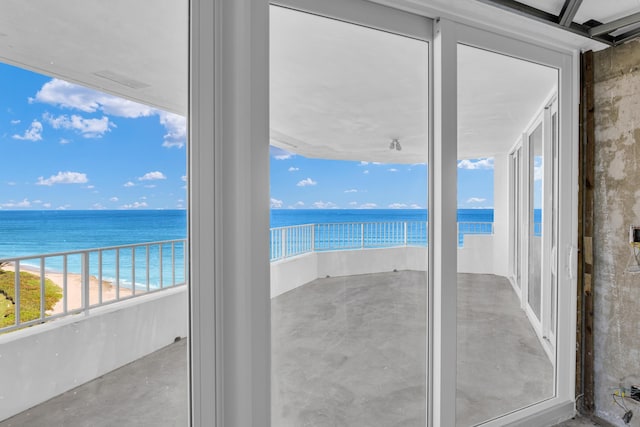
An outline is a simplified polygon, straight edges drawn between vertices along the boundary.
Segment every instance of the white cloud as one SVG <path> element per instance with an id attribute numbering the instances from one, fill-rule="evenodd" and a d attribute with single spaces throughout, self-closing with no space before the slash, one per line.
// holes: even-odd
<path id="1" fill-rule="evenodd" d="M 112 197 L 109 199 L 111 202 L 117 202 L 119 200 L 118 197 L 114 197 L 116 196 Z"/>
<path id="2" fill-rule="evenodd" d="M 55 117 L 48 113 L 44 113 L 43 118 L 55 129 L 64 129 L 73 130 L 79 133 L 85 138 L 101 138 L 105 133 L 110 131 L 116 125 L 105 116 L 99 119 L 95 118 L 86 119 L 78 115 L 62 115 Z"/>
<path id="3" fill-rule="evenodd" d="M 29 128 L 25 131 L 23 135 L 16 134 L 12 136 L 15 139 L 22 140 L 37 141 L 42 140 L 42 135 L 43 127 L 41 123 L 34 119 Z"/>
<path id="4" fill-rule="evenodd" d="M 166 179 L 166 177 L 162 172 L 158 171 L 152 171 L 154 172 L 149 172 L 142 176 L 137 178 L 139 181 L 156 180 L 162 180 Z"/>
<path id="5" fill-rule="evenodd" d="M 270 207 L 273 208 L 282 208 L 283 204 L 283 202 L 284 201 L 273 198 L 271 198 L 270 201 Z"/>
<path id="6" fill-rule="evenodd" d="M 130 181 L 127 182 L 122 186 L 127 187 L 131 187 L 135 186 L 135 183 L 134 183 Z"/>
<path id="7" fill-rule="evenodd" d="M 19 202 L 14 202 L 13 200 L 7 203 L 0 205 L 4 208 L 10 208 L 8 209 L 17 208 L 26 208 L 31 207 L 31 202 L 26 198 Z"/>
<path id="8" fill-rule="evenodd" d="M 294 206 L 299 207 L 301 207 L 305 205 L 305 203 L 301 201 L 297 201 Z"/>
<path id="9" fill-rule="evenodd" d="M 157 186 L 154 184 L 147 184 L 149 185 L 144 185 L 145 188 L 154 188 Z"/>
<path id="10" fill-rule="evenodd" d="M 285 160 L 294 157 L 294 154 L 280 148 L 276 147 L 272 145 L 271 147 L 270 145 L 270 152 L 271 156 L 277 160 Z"/>
<path id="11" fill-rule="evenodd" d="M 412 209 L 422 209 L 422 207 L 420 205 L 416 204 L 411 204 L 410 207 Z"/>
<path id="12" fill-rule="evenodd" d="M 362 173 L 365 174 L 369 174 L 369 170 L 366 170 Z"/>
<path id="13" fill-rule="evenodd" d="M 364 161 L 360 161 L 359 166 L 365 166 L 369 164 L 369 162 Z"/>
<path id="14" fill-rule="evenodd" d="M 349 190 L 345 190 L 344 193 L 356 193 L 359 191 L 356 189 L 347 189 Z"/>
<path id="15" fill-rule="evenodd" d="M 13 120 L 12 120 L 9 122 L 13 125 L 15 125 L 21 123 L 21 120 L 17 119 Z"/>
<path id="16" fill-rule="evenodd" d="M 159 115 L 161 125 L 165 127 L 167 133 L 164 136 L 162 147 L 173 148 L 171 147 L 181 148 L 185 145 L 186 141 L 187 126 L 186 121 L 186 117 L 172 113 L 161 111 L 160 110 Z"/>
<path id="17" fill-rule="evenodd" d="M 543 180 L 543 161 L 541 157 L 537 157 L 535 160 L 534 165 L 534 181 L 539 181 Z"/>
<path id="18" fill-rule="evenodd" d="M 131 204 L 126 204 L 121 206 L 122 209 L 134 209 L 143 208 L 148 206 L 146 202 L 137 202 L 137 201 Z"/>
<path id="19" fill-rule="evenodd" d="M 291 166 L 293 167 L 289 167 L 288 170 L 290 172 L 300 171 L 299 170 L 299 168 L 295 167 Z"/>
<path id="20" fill-rule="evenodd" d="M 59 143 L 63 145 L 66 144 L 70 143 L 72 141 L 64 138 L 61 138 L 59 142 Z"/>
<path id="21" fill-rule="evenodd" d="M 89 185 L 84 188 L 90 189 L 94 189 L 96 187 L 93 185 Z"/>
<path id="22" fill-rule="evenodd" d="M 16 182 L 10 181 L 6 183 L 8 184 L 7 185 L 11 186 L 15 186 L 16 184 Z"/>
<path id="23" fill-rule="evenodd" d="M 318 183 L 310 178 L 306 178 L 306 179 L 299 181 L 296 185 L 300 187 L 310 186 L 314 186 Z"/>
<path id="24" fill-rule="evenodd" d="M 51 203 L 44 203 L 42 206 L 46 208 L 51 208 Z"/>
<path id="25" fill-rule="evenodd" d="M 182 175 L 184 176 L 181 176 L 181 180 L 184 182 L 188 181 L 187 180 L 187 176 L 186 175 Z"/>
<path id="26" fill-rule="evenodd" d="M 391 172 L 396 172 L 399 170 L 395 168 L 389 168 L 388 171 Z"/>
<path id="27" fill-rule="evenodd" d="M 63 108 L 76 109 L 88 113 L 94 113 L 100 111 L 107 115 L 129 118 L 147 117 L 157 115 L 161 124 L 166 130 L 162 145 L 166 147 L 184 147 L 186 139 L 186 118 L 175 114 L 166 112 L 125 99 L 103 93 L 77 85 L 57 79 L 53 79 L 43 85 L 34 98 L 30 98 L 29 102 L 39 102 L 57 106 Z"/>
<path id="28" fill-rule="evenodd" d="M 331 202 L 316 201 L 313 204 L 314 207 L 320 209 L 334 209 L 338 207 L 335 203 Z"/>
<path id="29" fill-rule="evenodd" d="M 473 170 L 482 169 L 494 169 L 494 162 L 493 158 L 480 158 L 478 159 L 468 159 L 460 160 L 457 166 L 461 169 Z"/>
<path id="30" fill-rule="evenodd" d="M 42 176 L 38 178 L 36 185 L 40 185 L 51 186 L 55 184 L 83 184 L 88 182 L 88 179 L 85 173 L 74 172 L 68 171 L 63 172 L 58 172 L 58 175 L 53 175 L 46 179 L 45 180 Z"/>
<path id="31" fill-rule="evenodd" d="M 375 203 L 364 203 L 359 206 L 359 209 L 372 209 L 377 207 L 377 204 Z"/>
<path id="32" fill-rule="evenodd" d="M 128 118 L 132 118 L 150 116 L 156 113 L 155 109 L 138 103 L 103 93 L 58 79 L 54 79 L 44 84 L 40 90 L 36 93 L 35 98 L 30 99 L 31 103 L 35 101 L 52 105 L 64 108 L 76 109 L 88 113 L 92 113 L 100 110 L 106 114 Z"/>
<path id="33" fill-rule="evenodd" d="M 472 197 L 466 200 L 467 203 L 481 203 L 486 201 L 486 199 L 484 198 L 474 197 Z"/>
<path id="34" fill-rule="evenodd" d="M 102 204 L 98 203 L 95 203 L 92 205 L 92 209 L 95 210 L 104 210 L 105 208 Z"/>
<path id="35" fill-rule="evenodd" d="M 65 204 L 67 205 L 62 205 L 55 209 L 60 210 L 65 210 L 71 207 L 71 205 L 69 204 Z"/>
<path id="36" fill-rule="evenodd" d="M 348 203 L 350 204 L 348 205 L 353 206 L 357 206 L 358 203 L 354 201 Z"/>
<path id="37" fill-rule="evenodd" d="M 408 205 L 403 203 L 393 203 L 389 205 L 388 204 L 388 208 L 393 209 L 404 209 L 408 207 Z"/>

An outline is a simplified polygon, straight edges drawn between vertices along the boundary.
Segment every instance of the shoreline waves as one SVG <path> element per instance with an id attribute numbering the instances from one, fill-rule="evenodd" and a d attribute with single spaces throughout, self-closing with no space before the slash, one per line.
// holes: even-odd
<path id="1" fill-rule="evenodd" d="M 82 278 L 81 274 L 67 272 L 67 310 L 69 311 L 82 308 Z M 102 284 L 102 301 L 104 302 L 116 300 L 117 287 L 111 282 L 103 279 Z M 90 305 L 99 304 L 100 284 L 98 279 L 94 276 L 90 276 L 90 285 L 89 289 Z M 64 273 L 53 271 L 45 271 L 45 278 L 50 280 L 62 290 L 64 289 Z M 64 312 L 64 301 L 65 295 L 56 304 L 52 310 L 47 311 L 47 315 L 54 315 Z M 23 272 L 28 272 L 40 278 L 40 270 L 36 267 L 21 265 L 20 270 Z M 132 295 L 131 289 L 121 286 L 120 285 L 119 294 L 120 299 L 126 298 Z M 2 267 L 6 271 L 15 272 L 13 264 Z"/>

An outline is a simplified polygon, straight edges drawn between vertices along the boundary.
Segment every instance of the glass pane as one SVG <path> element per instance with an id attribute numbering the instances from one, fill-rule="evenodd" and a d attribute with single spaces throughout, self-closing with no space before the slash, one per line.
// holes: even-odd
<path id="1" fill-rule="evenodd" d="M 189 3 L 168 1 L 150 11 L 149 4 L 114 2 L 107 5 L 93 2 L 42 4 L 30 14 L 23 4 L 4 2 L 0 6 L 0 16 L 4 17 L 0 59 L 21 67 L 0 63 L 0 120 L 3 124 L 0 213 L 0 357 L 3 365 L 0 395 L 0 426 L 48 426 L 189 425 L 188 336 L 189 327 L 187 228 L 187 142 Z M 33 29 L 46 36 L 33 43 Z"/>
<path id="2" fill-rule="evenodd" d="M 315 15 L 271 6 L 271 194 L 272 426 L 359 426 L 426 425 L 427 256 L 428 43 Z"/>
<path id="3" fill-rule="evenodd" d="M 458 45 L 458 181 L 457 185 L 459 233 L 458 265 L 457 336 L 457 426 L 472 426 L 554 396 L 554 351 L 535 318 L 526 310 L 534 276 L 538 287 L 536 307 L 540 307 L 540 262 L 534 267 L 525 253 L 540 236 L 529 232 L 525 224 L 531 210 L 541 208 L 541 194 L 533 195 L 534 188 L 541 188 L 537 181 L 533 184 L 534 165 L 542 172 L 542 144 L 533 145 L 529 156 L 529 145 L 512 151 L 532 122 L 541 115 L 557 84 L 557 71 L 539 65 L 464 45 Z M 534 133 L 534 138 L 542 139 L 542 127 Z M 530 160 L 531 177 L 525 175 Z"/>
<path id="4" fill-rule="evenodd" d="M 543 173 L 543 139 L 542 122 L 535 129 L 529 137 L 530 162 L 529 171 L 530 199 L 530 207 L 529 216 L 530 220 L 529 251 L 528 303 L 536 317 L 540 320 L 542 298 L 541 300 L 542 284 L 541 268 L 542 258 L 542 203 Z"/>

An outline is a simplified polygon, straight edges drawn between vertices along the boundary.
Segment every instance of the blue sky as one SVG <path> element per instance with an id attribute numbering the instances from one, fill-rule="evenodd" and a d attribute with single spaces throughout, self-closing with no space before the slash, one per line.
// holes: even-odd
<path id="1" fill-rule="evenodd" d="M 0 209 L 182 209 L 186 207 L 186 121 L 183 117 L 8 65 L 0 63 L 0 150 L 2 161 L 0 172 Z M 300 209 L 329 208 L 425 209 L 427 204 L 427 166 L 423 164 L 389 164 L 311 159 L 271 147 L 271 208 Z M 493 159 L 475 159 L 458 162 L 459 180 L 458 203 L 459 208 L 491 208 L 493 204 Z"/>
<path id="2" fill-rule="evenodd" d="M 271 207 L 287 209 L 339 208 L 346 209 L 387 209 L 391 208 L 408 209 L 425 209 L 427 204 L 427 166 L 423 164 L 390 164 L 313 159 L 293 154 L 272 146 L 270 151 L 271 155 Z M 458 161 L 458 178 L 459 182 L 458 201 L 458 208 L 493 208 L 493 160 L 484 158 Z"/>
<path id="3" fill-rule="evenodd" d="M 0 209 L 181 209 L 186 207 L 186 121 L 183 117 L 0 63 L 0 156 L 2 163 L 0 170 Z"/>

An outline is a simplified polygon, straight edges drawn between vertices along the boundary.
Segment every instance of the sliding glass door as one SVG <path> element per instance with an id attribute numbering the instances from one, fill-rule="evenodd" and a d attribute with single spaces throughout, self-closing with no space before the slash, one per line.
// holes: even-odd
<path id="1" fill-rule="evenodd" d="M 299 10 L 277 6 L 270 7 L 270 179 L 271 367 L 271 426 L 325 425 L 364 426 L 426 425 L 427 409 L 428 276 L 427 165 L 429 149 L 429 71 L 430 61 L 428 20 L 370 4 L 352 17 L 330 10 Z"/>

